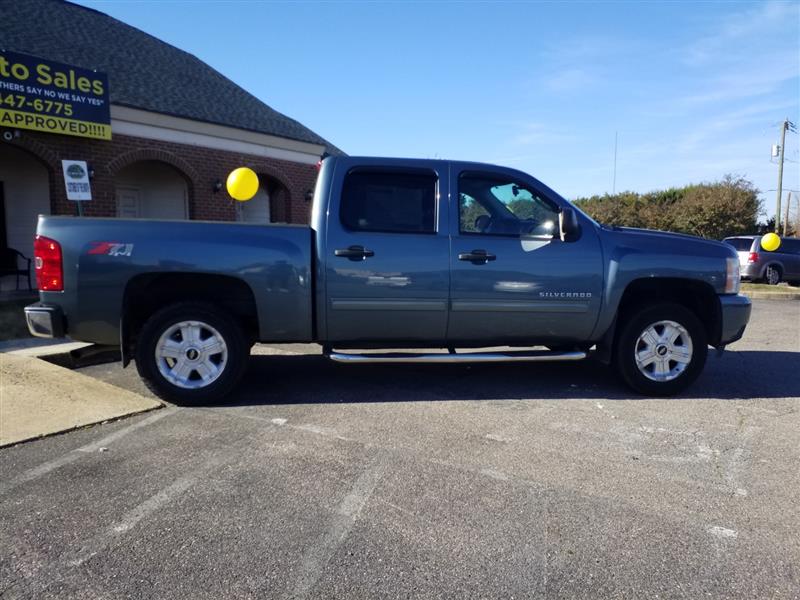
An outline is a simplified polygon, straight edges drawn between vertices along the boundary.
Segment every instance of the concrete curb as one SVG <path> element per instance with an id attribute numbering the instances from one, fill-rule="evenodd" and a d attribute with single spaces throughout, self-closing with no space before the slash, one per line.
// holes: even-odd
<path id="1" fill-rule="evenodd" d="M 73 343 L 69 338 L 46 338 L 29 337 L 23 338 L 0 341 L 0 352 L 11 352 L 30 349 Z"/>
<path id="2" fill-rule="evenodd" d="M 38 358 L 58 356 L 87 344 L 70 342 L 53 344 L 51 339 L 50 344 L 28 347 L 24 344 L 16 345 L 16 349 L 0 353 L 0 379 L 2 386 L 0 397 L 0 448 L 96 424 L 114 420 L 163 407 L 161 402 L 89 377 L 78 372 Z M 6 348 L 15 348 L 11 343 Z"/>
<path id="3" fill-rule="evenodd" d="M 746 291 L 742 291 L 741 294 L 752 299 L 786 300 L 800 300 L 800 292 L 795 293 L 793 292 L 789 293 L 773 292 L 762 292 L 758 291 L 752 292 Z"/>
<path id="4" fill-rule="evenodd" d="M 13 447 L 22 444 L 91 427 L 111 423 L 142 414 L 166 408 L 165 404 L 159 404 L 155 406 L 137 409 L 133 411 L 99 420 L 79 424 L 62 429 L 42 433 L 38 433 L 29 437 L 17 439 L 13 441 L 0 441 L 0 450 Z"/>
<path id="5" fill-rule="evenodd" d="M 12 345 L 8 341 L 6 346 L 0 346 L 0 353 L 37 358 L 60 354 L 67 354 L 75 350 L 78 350 L 92 346 L 92 344 L 65 339 L 55 343 L 51 340 L 42 340 L 50 343 L 36 344 L 23 344 Z M 18 340 L 11 340 L 15 342 Z"/>

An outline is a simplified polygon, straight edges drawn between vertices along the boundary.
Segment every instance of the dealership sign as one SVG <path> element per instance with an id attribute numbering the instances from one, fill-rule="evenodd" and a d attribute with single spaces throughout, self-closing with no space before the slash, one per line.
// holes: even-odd
<path id="1" fill-rule="evenodd" d="M 87 201 L 92 199 L 91 192 L 88 167 L 85 161 L 67 160 L 62 160 L 62 166 L 67 196 L 67 200 L 78 201 Z"/>
<path id="2" fill-rule="evenodd" d="M 0 126 L 34 130 L 74 136 L 110 140 L 111 134 L 108 82 L 106 74 L 17 53 L 0 50 Z"/>

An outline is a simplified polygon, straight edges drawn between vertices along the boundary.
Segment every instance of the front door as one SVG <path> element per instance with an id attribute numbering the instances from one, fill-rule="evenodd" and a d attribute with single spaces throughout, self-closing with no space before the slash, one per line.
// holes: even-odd
<path id="1" fill-rule="evenodd" d="M 270 198 L 267 190 L 263 187 L 259 187 L 258 191 L 250 200 L 243 202 L 237 202 L 236 206 L 237 210 L 237 220 L 241 222 L 250 223 L 266 224 L 271 222 L 270 209 Z"/>
<path id="2" fill-rule="evenodd" d="M 139 188 L 117 187 L 117 216 L 121 218 L 140 218 L 140 213 L 141 194 Z"/>
<path id="3" fill-rule="evenodd" d="M 576 241 L 562 241 L 559 234 L 559 216 L 562 200 L 554 200 L 534 181 L 512 174 L 506 175 L 463 170 L 454 164 L 451 176 L 454 187 L 458 186 L 452 202 L 459 207 L 451 217 L 452 239 L 451 266 L 451 309 L 447 340 L 452 344 L 480 342 L 484 345 L 566 343 L 575 340 L 585 340 L 592 332 L 600 310 L 603 275 L 602 256 L 598 237 L 593 226 L 581 215 L 582 233 Z"/>
<path id="4" fill-rule="evenodd" d="M 449 276 L 449 240 L 447 234 L 447 210 L 440 211 L 439 194 L 446 199 L 446 166 L 442 177 L 436 169 L 447 163 L 417 168 L 356 167 L 351 170 L 343 159 L 337 166 L 332 189 L 342 189 L 341 197 L 333 197 L 329 210 L 324 259 L 325 269 L 327 339 L 333 343 L 348 343 L 352 346 L 364 342 L 390 340 L 411 343 L 443 343 L 446 335 Z"/>

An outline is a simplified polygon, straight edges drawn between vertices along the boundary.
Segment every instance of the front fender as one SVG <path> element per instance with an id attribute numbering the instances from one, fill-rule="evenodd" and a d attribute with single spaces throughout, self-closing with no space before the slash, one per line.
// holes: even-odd
<path id="1" fill-rule="evenodd" d="M 610 329 L 619 311 L 620 305 L 627 289 L 635 283 L 645 281 L 658 281 L 668 288 L 681 282 L 687 282 L 691 285 L 699 286 L 716 295 L 724 292 L 726 273 L 726 258 L 736 255 L 734 250 L 722 244 L 687 236 L 676 236 L 654 232 L 637 232 L 604 230 L 601 239 L 606 259 L 604 270 L 603 310 L 591 338 L 598 340 Z"/>

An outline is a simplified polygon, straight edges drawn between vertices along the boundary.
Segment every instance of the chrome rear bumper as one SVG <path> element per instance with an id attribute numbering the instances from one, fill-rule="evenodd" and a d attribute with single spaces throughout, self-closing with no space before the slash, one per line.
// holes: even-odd
<path id="1" fill-rule="evenodd" d="M 37 304 L 26 306 L 24 310 L 28 328 L 31 334 L 36 337 L 51 338 L 59 338 L 65 336 L 64 316 L 60 308 L 56 306 Z"/>

